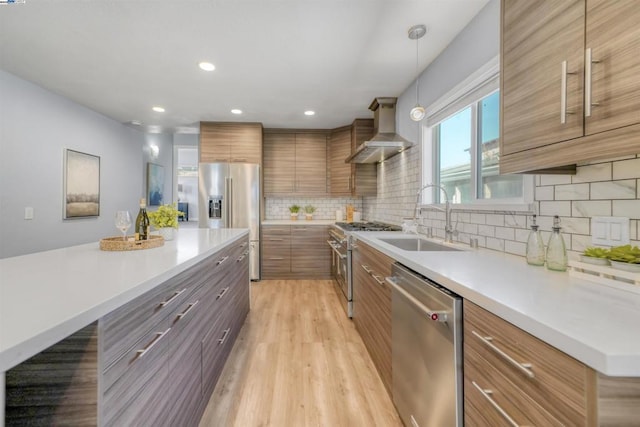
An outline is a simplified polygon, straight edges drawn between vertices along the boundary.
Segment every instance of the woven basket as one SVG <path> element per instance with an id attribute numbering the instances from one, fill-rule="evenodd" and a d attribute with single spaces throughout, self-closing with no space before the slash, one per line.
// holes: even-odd
<path id="1" fill-rule="evenodd" d="M 106 251 L 127 251 L 149 249 L 159 247 L 164 245 L 164 237 L 157 235 L 150 235 L 148 240 L 137 241 L 133 240 L 123 240 L 121 236 L 105 238 L 100 240 L 100 249 Z"/>

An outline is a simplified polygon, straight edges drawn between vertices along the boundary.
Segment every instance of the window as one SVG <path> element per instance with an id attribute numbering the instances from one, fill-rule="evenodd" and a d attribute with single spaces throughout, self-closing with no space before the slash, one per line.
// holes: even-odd
<path id="1" fill-rule="evenodd" d="M 533 184 L 532 177 L 520 175 L 499 175 L 499 162 L 500 99 L 498 87 L 497 62 L 479 70 L 478 76 L 472 76 L 453 89 L 452 92 L 430 106 L 433 112 L 427 119 L 427 125 L 424 130 L 423 153 L 423 184 L 436 183 L 444 187 L 452 203 L 467 205 L 473 205 L 472 209 L 483 206 L 487 209 L 502 209 L 508 206 L 509 210 L 529 210 L 526 204 L 532 202 Z M 433 203 L 441 202 L 439 190 L 430 193 L 434 198 Z"/>

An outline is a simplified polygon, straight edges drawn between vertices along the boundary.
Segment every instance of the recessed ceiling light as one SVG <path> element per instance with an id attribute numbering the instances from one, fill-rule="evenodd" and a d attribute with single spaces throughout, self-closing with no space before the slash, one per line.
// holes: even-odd
<path id="1" fill-rule="evenodd" d="M 166 111 L 165 110 L 163 107 L 158 106 L 154 106 L 152 109 L 153 111 L 161 113 Z"/>
<path id="2" fill-rule="evenodd" d="M 234 114 L 238 115 L 243 113 L 242 110 L 238 109 L 233 109 L 232 108 L 231 113 Z"/>
<path id="3" fill-rule="evenodd" d="M 207 62 L 201 62 L 198 64 L 201 69 L 205 71 L 211 71 L 215 70 L 215 68 L 214 64 Z"/>
<path id="4" fill-rule="evenodd" d="M 308 110 L 303 113 L 306 114 L 304 115 L 311 116 L 315 115 L 315 111 L 309 110 Z"/>
<path id="5" fill-rule="evenodd" d="M 144 123 L 142 121 L 138 120 L 131 120 L 129 123 L 132 125 L 136 126 L 140 126 Z"/>

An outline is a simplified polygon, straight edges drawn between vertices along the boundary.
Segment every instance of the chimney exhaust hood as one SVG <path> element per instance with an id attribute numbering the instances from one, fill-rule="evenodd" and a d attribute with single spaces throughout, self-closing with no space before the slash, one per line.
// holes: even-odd
<path id="1" fill-rule="evenodd" d="M 395 122 L 397 98 L 391 97 L 380 97 L 374 99 L 369 107 L 374 113 L 374 135 L 370 140 L 363 143 L 357 148 L 355 152 L 345 160 L 345 163 L 376 163 L 381 162 L 415 145 L 395 133 L 396 129 Z"/>

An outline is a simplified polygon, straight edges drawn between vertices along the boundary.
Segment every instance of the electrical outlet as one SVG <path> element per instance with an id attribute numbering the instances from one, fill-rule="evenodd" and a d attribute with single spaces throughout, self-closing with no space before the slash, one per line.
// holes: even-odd
<path id="1" fill-rule="evenodd" d="M 594 245 L 605 246 L 619 246 L 629 244 L 629 218 L 623 217 L 591 217 L 591 230 L 592 242 Z"/>
<path id="2" fill-rule="evenodd" d="M 34 217 L 34 211 L 33 207 L 25 207 L 24 218 L 26 220 L 32 220 Z"/>

